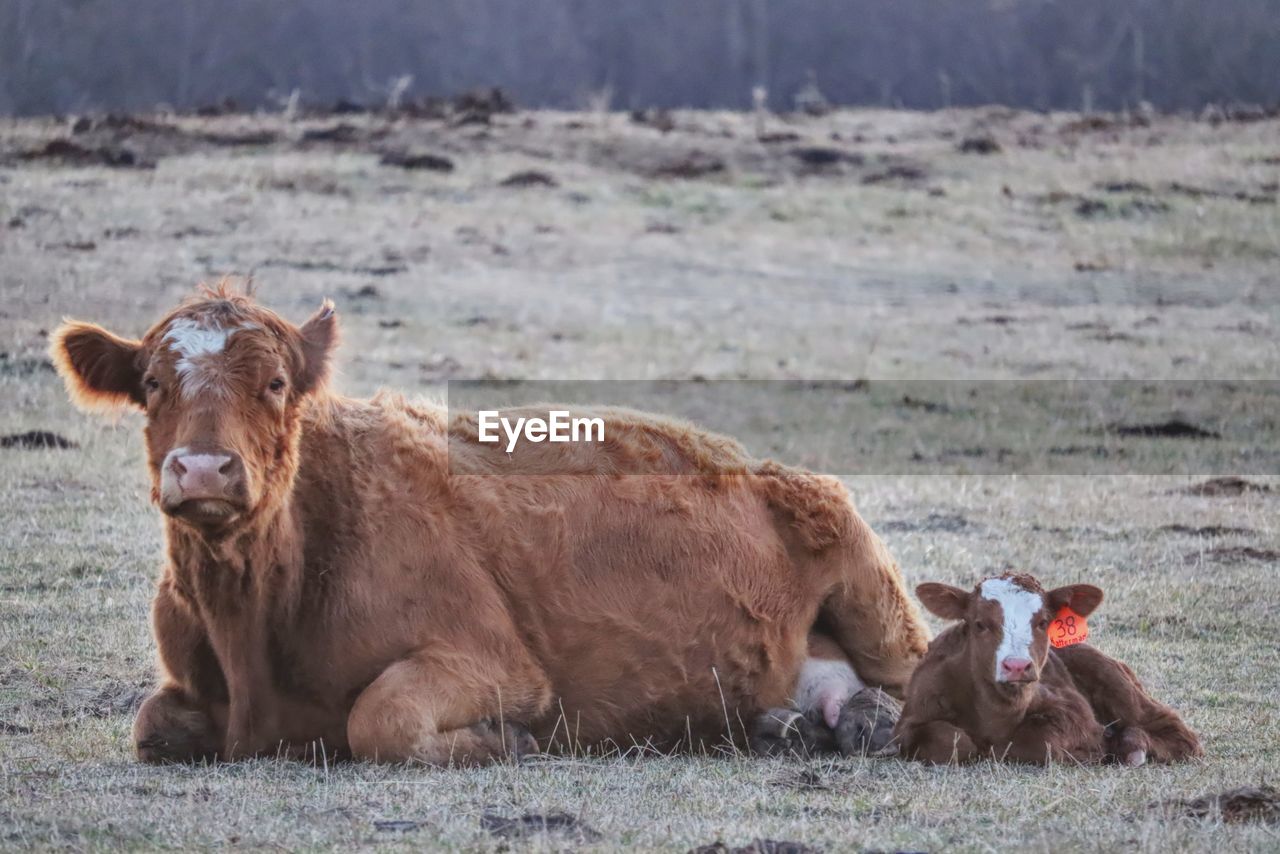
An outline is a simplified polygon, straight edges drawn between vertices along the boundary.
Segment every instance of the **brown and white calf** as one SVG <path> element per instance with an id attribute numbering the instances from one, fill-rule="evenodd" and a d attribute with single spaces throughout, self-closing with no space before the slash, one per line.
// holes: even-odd
<path id="1" fill-rule="evenodd" d="M 939 583 L 921 584 L 916 591 L 921 602 L 936 616 L 959 622 L 936 637 L 909 684 L 906 702 L 894 733 L 904 756 L 932 763 L 960 762 L 987 757 L 1032 763 L 1111 760 L 1139 766 L 1148 760 L 1170 762 L 1203 755 L 1199 740 L 1174 710 L 1150 697 L 1130 668 L 1083 643 L 1051 649 L 1047 630 L 1064 606 L 1084 619 L 1102 602 L 1102 590 L 1082 583 L 1045 591 L 1033 577 L 1019 574 L 985 579 L 972 592 Z"/>
<path id="2" fill-rule="evenodd" d="M 133 732 L 140 758 L 155 761 L 326 752 L 384 761 L 483 762 L 535 747 L 656 744 L 746 737 L 739 722 L 796 698 L 802 709 L 841 723 L 841 705 L 865 683 L 900 694 L 927 644 L 927 632 L 891 558 L 836 480 L 750 458 L 735 442 L 657 416 L 601 409 L 610 431 L 604 443 L 520 444 L 514 451 L 477 441 L 477 417 L 384 394 L 366 400 L 340 397 L 325 387 L 338 321 L 328 303 L 299 328 L 243 295 L 219 288 L 179 306 L 137 339 L 120 337 L 92 324 L 68 322 L 53 337 L 52 354 L 74 400 L 87 408 L 135 408 L 145 414 L 147 464 L 154 500 L 164 514 L 167 555 L 152 608 L 161 684 L 140 710 Z M 820 624 L 825 663 L 808 665 L 808 642 Z"/>

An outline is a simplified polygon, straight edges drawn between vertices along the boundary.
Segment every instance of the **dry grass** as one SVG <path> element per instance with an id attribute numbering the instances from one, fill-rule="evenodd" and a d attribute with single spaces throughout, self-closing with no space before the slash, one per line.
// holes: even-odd
<path id="1" fill-rule="evenodd" d="M 138 419 L 107 424 L 74 414 L 44 361 L 45 333 L 64 314 L 86 317 L 135 334 L 203 277 L 256 271 L 265 301 L 298 319 L 326 295 L 337 298 L 347 334 L 339 384 L 355 394 L 386 384 L 435 394 L 452 377 L 557 378 L 1274 378 L 1280 365 L 1280 216 L 1276 205 L 1169 191 L 1170 184 L 1262 194 L 1279 179 L 1276 123 L 1214 128 L 1167 118 L 1150 127 L 1071 133 L 1073 117 L 970 111 L 934 115 L 853 111 L 784 126 L 803 138 L 776 148 L 750 138 L 750 116 L 681 113 L 669 135 L 611 116 L 516 114 L 484 130 L 398 121 L 384 143 L 444 152 L 458 165 L 450 175 L 379 167 L 373 145 L 295 146 L 298 129 L 273 118 L 180 121 L 187 130 L 270 128 L 287 140 L 258 149 L 195 148 L 162 156 L 154 172 L 28 164 L 0 169 L 0 418 L 0 434 L 51 428 L 80 443 L 78 450 L 0 450 L 0 754 L 0 846 L 99 848 L 198 846 L 342 848 L 366 846 L 501 848 L 514 842 L 484 829 L 484 814 L 571 813 L 595 831 L 538 833 L 517 846 L 680 849 L 716 840 L 789 839 L 833 850 L 1139 849 L 1280 850 L 1277 827 L 1167 819 L 1146 804 L 1270 779 L 1280 758 L 1280 659 L 1272 625 L 1280 578 L 1266 552 L 1280 549 L 1276 491 L 1210 498 L 1177 493 L 1189 477 L 850 476 L 862 512 L 883 532 L 911 580 L 969 581 L 1011 565 L 1053 581 L 1093 580 L 1109 592 L 1095 629 L 1098 646 L 1125 659 L 1205 737 L 1207 760 L 1170 768 L 930 769 L 896 761 L 813 761 L 816 779 L 797 776 L 806 763 L 728 757 L 560 758 L 469 772 L 257 762 L 214 768 L 145 768 L 130 761 L 129 708 L 151 673 L 146 607 L 162 548 L 142 469 Z M 724 159 L 726 169 L 701 180 L 647 180 L 645 171 L 694 151 Z M 828 174 L 801 174 L 788 150 L 809 143 L 861 155 Z M 26 121 L 0 127 L 0 150 L 27 150 L 62 128 Z M 498 182 L 524 168 L 551 172 L 559 188 L 515 190 Z M 989 156 L 959 154 L 955 143 L 977 131 L 994 134 L 1005 151 Z M 862 183 L 867 176 L 902 163 L 922 166 L 924 179 Z M 1107 193 L 1098 184 L 1138 180 L 1152 191 Z M 1076 212 L 1082 197 L 1107 208 L 1087 217 Z M 1135 213 L 1134 197 L 1168 206 Z M 748 446 L 771 446 L 746 428 Z"/>

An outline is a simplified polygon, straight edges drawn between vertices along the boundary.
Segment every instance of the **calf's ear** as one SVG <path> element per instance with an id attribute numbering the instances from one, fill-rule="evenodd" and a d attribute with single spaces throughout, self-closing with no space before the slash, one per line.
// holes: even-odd
<path id="1" fill-rule="evenodd" d="M 63 379 L 72 401 L 84 410 L 108 411 L 130 405 L 145 408 L 145 397 L 142 385 L 141 342 L 118 337 L 96 324 L 66 321 L 56 330 L 51 338 L 50 355 L 57 370 Z"/>
<path id="2" fill-rule="evenodd" d="M 296 388 L 303 394 L 310 392 L 323 384 L 328 379 L 331 353 L 336 346 L 338 338 L 338 324 L 335 308 L 331 300 L 325 299 L 320 308 L 300 328 L 303 362 L 294 381 Z"/>
<path id="3" fill-rule="evenodd" d="M 1056 612 L 1062 607 L 1067 606 L 1083 617 L 1087 617 L 1100 605 L 1104 598 L 1102 590 L 1096 586 L 1085 584 L 1062 586 L 1046 593 L 1046 600 L 1051 611 Z"/>
<path id="4" fill-rule="evenodd" d="M 941 583 L 924 583 L 916 587 L 916 595 L 928 610 L 935 615 L 944 619 L 955 620 L 963 619 L 967 611 L 971 593 L 962 589 Z"/>

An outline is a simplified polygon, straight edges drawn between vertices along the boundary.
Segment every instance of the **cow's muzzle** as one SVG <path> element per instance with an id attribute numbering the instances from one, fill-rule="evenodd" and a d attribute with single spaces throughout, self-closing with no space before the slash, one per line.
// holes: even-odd
<path id="1" fill-rule="evenodd" d="M 166 456 L 161 471 L 160 506 L 166 514 L 200 526 L 217 526 L 231 521 L 245 510 L 247 497 L 245 468 L 239 455 L 220 449 L 197 449 L 185 447 L 175 449 Z"/>

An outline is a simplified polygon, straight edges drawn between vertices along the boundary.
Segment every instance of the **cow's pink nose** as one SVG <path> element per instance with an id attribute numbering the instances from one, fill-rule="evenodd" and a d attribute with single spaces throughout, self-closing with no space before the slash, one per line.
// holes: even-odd
<path id="1" fill-rule="evenodd" d="M 1003 676 L 1010 681 L 1020 681 L 1026 677 L 1032 663 L 1029 659 L 1009 657 L 1002 660 L 1001 665 L 1001 671 Z"/>
<path id="2" fill-rule="evenodd" d="M 236 493 L 242 479 L 242 466 L 237 456 L 217 453 L 191 453 L 172 457 L 169 466 L 176 479 L 183 500 L 214 499 L 224 499 Z"/>

